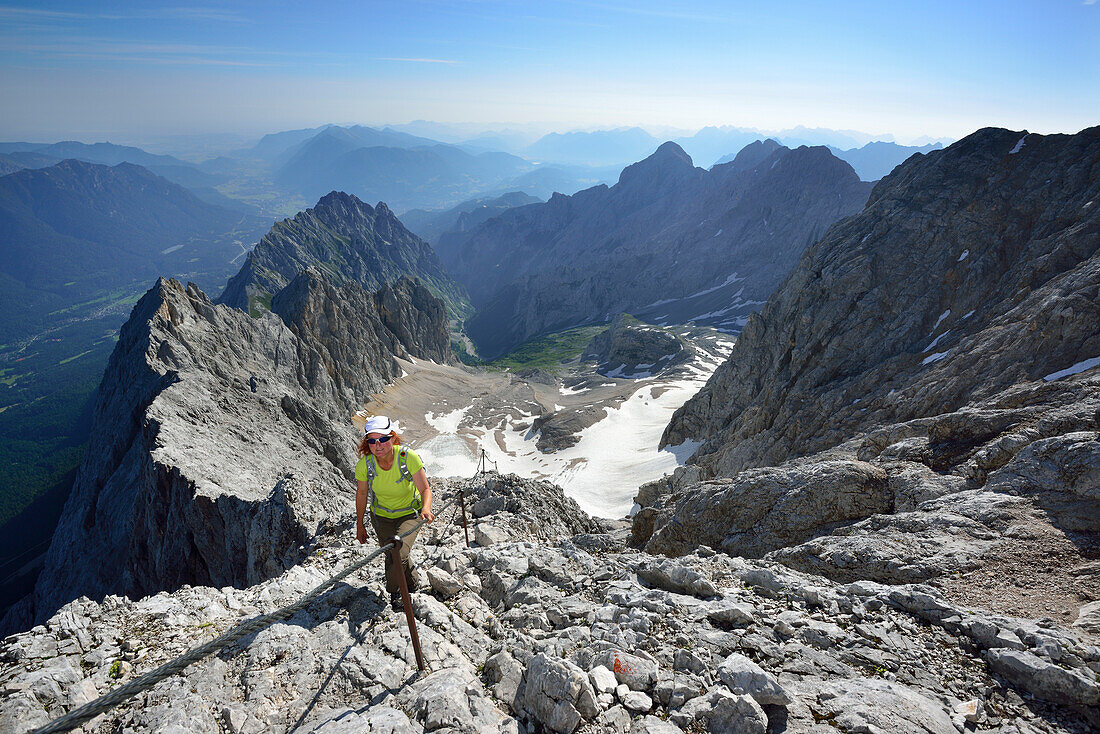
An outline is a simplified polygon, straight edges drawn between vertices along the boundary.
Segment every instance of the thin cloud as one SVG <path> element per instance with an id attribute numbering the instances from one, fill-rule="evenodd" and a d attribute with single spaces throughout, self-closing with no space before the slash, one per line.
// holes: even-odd
<path id="1" fill-rule="evenodd" d="M 0 6 L 0 17 L 15 18 L 35 18 L 40 19 L 45 18 L 68 19 L 84 18 L 91 17 L 85 14 L 59 11 L 52 11 L 33 8 L 29 8 L 8 6 Z"/>
<path id="2" fill-rule="evenodd" d="M 419 63 L 446 64 L 458 64 L 462 62 L 455 60 L 436 59 L 428 58 L 412 58 L 390 57 L 377 57 L 376 61 L 410 62 Z"/>
<path id="3" fill-rule="evenodd" d="M 162 9 L 160 13 L 163 17 L 178 18 L 193 20 L 216 21 L 238 23 L 249 22 L 248 19 L 238 13 L 209 7 L 176 7 Z"/>
<path id="4" fill-rule="evenodd" d="M 616 12 L 653 17 L 704 22 L 727 22 L 730 18 L 726 16 L 705 15 L 700 14 L 661 10 L 652 10 L 643 8 L 580 0 L 562 0 L 569 4 Z"/>

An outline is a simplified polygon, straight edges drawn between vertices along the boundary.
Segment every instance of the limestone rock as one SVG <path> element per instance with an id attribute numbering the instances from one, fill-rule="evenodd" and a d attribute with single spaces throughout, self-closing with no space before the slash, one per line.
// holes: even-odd
<path id="1" fill-rule="evenodd" d="M 281 291 L 305 269 L 314 267 L 324 271 L 339 285 L 348 282 L 356 283 L 368 291 L 374 291 L 403 277 L 418 278 L 441 293 L 452 309 L 465 307 L 465 292 L 445 273 L 432 247 L 407 230 L 383 202 L 373 208 L 352 195 L 334 191 L 321 198 L 314 207 L 276 224 L 250 252 L 240 272 L 229 281 L 218 302 L 256 314 L 268 309 L 272 297 Z"/>
<path id="2" fill-rule="evenodd" d="M 1002 648 L 987 650 L 986 655 L 992 668 L 1045 700 L 1088 708 L 1100 705 L 1100 686 L 1097 682 L 1095 674 L 1091 675 L 1078 671 L 1068 670 L 1042 659 L 1028 651 Z"/>
<path id="3" fill-rule="evenodd" d="M 582 696 L 582 691 L 592 692 L 587 677 L 578 667 L 540 654 L 533 657 L 527 666 L 517 698 L 517 707 L 525 711 L 552 731 L 566 734 L 577 728 L 582 718 L 577 706 Z M 592 694 L 593 703 L 596 697 Z"/>
<path id="4" fill-rule="evenodd" d="M 733 353 L 699 394 L 677 411 L 662 441 L 670 445 L 691 438 L 708 442 L 694 457 L 711 474 L 727 474 L 825 450 L 868 428 L 949 413 L 1025 381 L 1041 380 L 1098 354 L 1098 308 L 1091 294 L 1100 275 L 1095 229 L 1100 212 L 1088 203 L 1100 195 L 1100 182 L 1094 174 L 1100 152 L 1100 127 L 1072 135 L 1043 136 L 996 129 L 983 129 L 941 151 L 911 158 L 877 184 L 864 211 L 833 226 L 803 257 L 797 268 L 760 314 L 747 324 Z M 1007 154 L 1023 136 L 1028 142 L 1016 155 Z M 941 449 L 966 450 L 961 440 Z M 982 379 L 974 379 L 973 365 L 982 365 Z"/>
<path id="5" fill-rule="evenodd" d="M 198 288 L 163 279 L 140 300 L 122 331 L 97 397 L 87 461 L 79 471 L 34 594 L 34 616 L 44 620 L 66 602 L 81 594 L 99 598 L 108 593 L 139 596 L 188 584 L 243 586 L 279 574 L 301 559 L 307 547 L 332 517 L 346 516 L 354 460 L 347 413 L 363 397 L 399 375 L 390 348 L 400 343 L 410 353 L 427 356 L 415 343 L 388 330 L 371 296 L 352 284 L 336 290 L 317 272 L 301 274 L 285 298 L 275 304 L 281 315 L 254 319 L 239 311 L 214 305 Z M 410 315 L 426 308 L 424 330 L 434 331 L 434 343 L 447 343 L 440 303 L 413 283 L 391 287 L 386 298 L 402 302 Z"/>
<path id="6" fill-rule="evenodd" d="M 769 551 L 799 543 L 833 525 L 855 521 L 893 508 L 884 470 L 867 463 L 848 461 L 823 461 L 812 464 L 787 466 L 743 472 L 734 478 L 705 483 L 684 494 L 668 495 L 646 510 L 655 529 L 644 545 L 649 552 L 677 555 L 703 544 L 737 555 L 761 556 Z M 646 521 L 639 512 L 634 519 L 635 529 Z"/>
<path id="7" fill-rule="evenodd" d="M 1096 637 L 1100 637 L 1100 601 L 1095 601 L 1084 605 L 1080 608 L 1078 617 L 1073 626 Z"/>
<path id="8" fill-rule="evenodd" d="M 957 734 L 949 712 L 940 703 L 905 686 L 885 681 L 860 679 L 856 680 L 831 682 L 821 687 L 817 697 L 817 705 L 821 707 L 818 716 L 826 718 L 843 731 L 901 731 L 925 734 Z"/>
<path id="9" fill-rule="evenodd" d="M 786 706 L 792 700 L 775 678 L 767 673 L 750 659 L 737 653 L 732 653 L 718 666 L 717 674 L 730 690 L 740 689 L 745 695 L 751 696 L 758 704 Z"/>

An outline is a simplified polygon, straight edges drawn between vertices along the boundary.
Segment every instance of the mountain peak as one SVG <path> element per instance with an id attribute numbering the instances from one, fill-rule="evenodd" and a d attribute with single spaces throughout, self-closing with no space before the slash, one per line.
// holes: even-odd
<path id="1" fill-rule="evenodd" d="M 654 153 L 646 160 L 655 159 L 679 159 L 685 162 L 690 166 L 694 166 L 692 159 L 681 146 L 672 141 L 667 141 L 660 145 Z"/>
<path id="2" fill-rule="evenodd" d="M 660 145 L 655 152 L 646 158 L 625 168 L 620 175 L 619 186 L 628 185 L 635 181 L 646 179 L 666 179 L 672 177 L 678 178 L 695 170 L 691 157 L 675 142 L 669 141 Z"/>
<path id="3" fill-rule="evenodd" d="M 428 244 L 405 228 L 384 202 L 374 207 L 343 191 L 332 191 L 320 199 L 314 207 L 276 224 L 252 250 L 240 272 L 230 280 L 218 301 L 256 314 L 267 308 L 271 298 L 290 283 L 303 270 L 312 265 L 328 274 L 337 285 L 351 280 L 370 291 L 406 275 L 420 278 L 443 294 L 452 307 L 461 309 L 466 294 L 446 273 Z"/>

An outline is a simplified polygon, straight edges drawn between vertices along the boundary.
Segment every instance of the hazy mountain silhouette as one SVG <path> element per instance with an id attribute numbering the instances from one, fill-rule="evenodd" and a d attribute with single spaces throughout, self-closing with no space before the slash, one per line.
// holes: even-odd
<path id="1" fill-rule="evenodd" d="M 119 287 L 148 282 L 165 273 L 206 281 L 211 287 L 225 276 L 231 259 L 242 251 L 228 236 L 241 224 L 256 223 L 235 212 L 203 202 L 192 193 L 139 166 L 124 162 L 112 167 L 68 159 L 45 169 L 25 169 L 0 178 L 0 283 L 0 334 L 4 340 L 34 331 L 49 319 L 45 311 L 66 307 Z"/>
<path id="2" fill-rule="evenodd" d="M 334 127 L 326 129 L 302 145 L 274 175 L 278 184 L 312 198 L 333 190 L 346 191 L 367 200 L 385 200 L 398 211 L 415 207 L 435 207 L 453 205 L 481 192 L 487 192 L 533 167 L 530 163 L 509 154 L 495 152 L 472 155 L 456 147 L 439 144 L 412 148 L 374 145 L 364 146 L 365 127 L 357 131 Z M 382 135 L 391 139 L 396 136 L 407 142 L 419 140 L 403 133 L 391 132 Z M 367 138 L 372 138 L 377 131 L 371 131 Z"/>
<path id="3" fill-rule="evenodd" d="M 743 159 L 706 171 L 696 167 L 680 146 L 668 141 L 646 159 L 624 169 L 615 186 L 597 186 L 567 197 L 557 193 L 547 202 L 507 210 L 463 236 L 442 236 L 436 248 L 446 268 L 468 289 L 477 314 L 467 322 L 467 330 L 484 357 L 491 358 L 532 336 L 577 325 L 605 321 L 623 311 L 660 323 L 706 322 L 735 332 L 792 269 L 803 249 L 836 220 L 861 208 L 872 187 L 859 181 L 852 168 L 823 147 L 789 150 L 770 141 L 747 147 Z"/>
<path id="4" fill-rule="evenodd" d="M 873 141 L 861 147 L 849 150 L 839 150 L 832 148 L 834 154 L 850 163 L 864 181 L 874 181 L 880 179 L 888 174 L 898 165 L 917 153 L 925 153 L 943 148 L 942 144 L 938 142 L 921 146 L 902 146 L 892 142 Z"/>
<path id="5" fill-rule="evenodd" d="M 620 165 L 646 157 L 658 147 L 661 142 L 640 127 L 587 132 L 549 133 L 527 147 L 524 153 L 526 157 L 536 161 L 595 166 Z"/>
<path id="6" fill-rule="evenodd" d="M 401 215 L 400 220 L 411 231 L 429 243 L 434 243 L 442 234 L 450 232 L 461 233 L 470 231 L 476 226 L 494 216 L 513 207 L 542 202 L 540 198 L 521 192 L 510 192 L 497 197 L 483 197 L 469 200 L 449 209 L 441 211 L 430 211 L 419 209 L 410 210 Z"/>

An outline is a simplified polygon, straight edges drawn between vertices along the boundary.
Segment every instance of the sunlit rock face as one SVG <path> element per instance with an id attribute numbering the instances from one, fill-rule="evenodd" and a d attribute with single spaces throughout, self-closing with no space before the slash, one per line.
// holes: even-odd
<path id="1" fill-rule="evenodd" d="M 656 557 L 627 547 L 624 523 L 595 520 L 549 483 L 492 473 L 472 479 L 434 482 L 440 507 L 465 492 L 471 548 L 460 525 L 439 517 L 413 549 L 423 587 L 410 598 L 427 671 L 418 672 L 405 614 L 390 610 L 379 563 L 348 577 L 299 612 L 170 677 L 96 721 L 97 730 L 220 732 L 359 732 L 496 734 L 598 732 L 621 734 L 693 732 L 834 732 L 829 720 L 850 731 L 1002 732 L 1006 721 L 1026 721 L 1037 730 L 1068 734 L 1096 729 L 1100 690 L 1094 673 L 1100 659 L 1088 626 L 1097 605 L 1083 607 L 1079 626 L 1012 617 L 950 603 L 925 586 L 835 582 L 766 561 L 737 558 L 703 547 L 678 559 Z M 141 599 L 74 600 L 43 625 L 0 641 L 0 675 L 8 692 L 0 702 L 0 728 L 19 734 L 32 730 L 256 616 L 288 605 L 364 555 L 348 526 L 297 565 L 250 588 L 187 587 Z"/>
<path id="2" fill-rule="evenodd" d="M 255 313 L 269 308 L 272 297 L 288 285 L 302 270 L 312 266 L 326 273 L 335 284 L 353 282 L 372 292 L 404 276 L 420 279 L 436 291 L 454 309 L 465 302 L 465 293 L 443 270 L 438 258 L 430 246 L 405 228 L 384 202 L 373 207 L 346 193 L 333 191 L 320 199 L 314 207 L 276 223 L 252 250 L 240 271 L 229 281 L 218 302 Z"/>
<path id="3" fill-rule="evenodd" d="M 79 594 L 101 599 L 107 593 L 136 597 L 184 585 L 243 586 L 274 576 L 301 559 L 310 540 L 349 515 L 355 455 L 348 416 L 369 396 L 400 375 L 394 356 L 448 361 L 450 352 L 443 304 L 418 283 L 405 279 L 370 294 L 352 282 L 337 287 L 318 271 L 306 270 L 274 298 L 273 313 L 255 319 L 238 310 L 215 305 L 197 288 L 162 279 L 135 307 L 109 363 L 97 399 L 90 444 L 49 551 L 33 600 L 13 611 L 9 625 L 45 617 Z"/>

